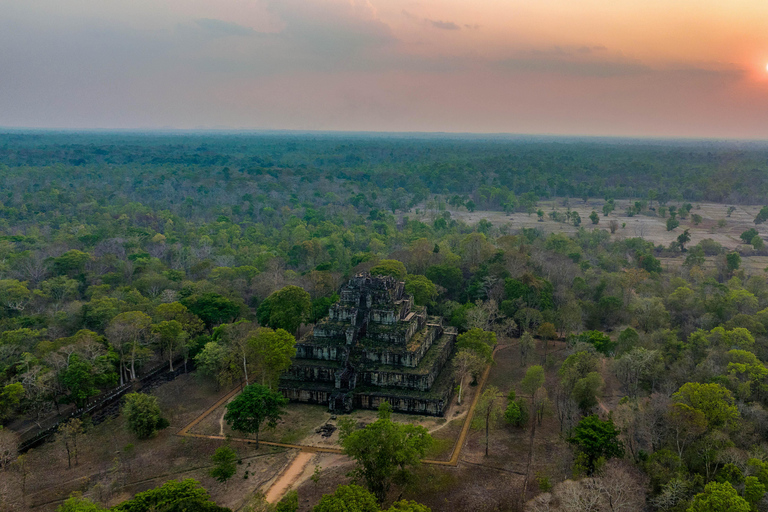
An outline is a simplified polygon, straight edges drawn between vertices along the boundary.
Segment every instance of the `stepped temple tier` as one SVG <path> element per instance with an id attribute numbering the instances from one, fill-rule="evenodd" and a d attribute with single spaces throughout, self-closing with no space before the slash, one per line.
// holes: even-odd
<path id="1" fill-rule="evenodd" d="M 292 365 L 280 381 L 280 389 L 289 400 L 308 403 L 327 404 L 331 412 L 348 412 L 355 408 L 376 409 L 381 401 L 388 401 L 395 411 L 442 416 L 450 400 L 454 384 L 451 370 L 444 367 L 453 349 L 456 333 L 452 328 L 443 328 L 441 318 L 426 316 L 426 308 L 413 305 L 413 298 L 404 292 L 404 283 L 390 277 L 380 277 L 362 273 L 353 277 L 340 293 L 340 301 L 331 306 L 328 317 L 322 320 L 296 343 L 297 353 Z"/>

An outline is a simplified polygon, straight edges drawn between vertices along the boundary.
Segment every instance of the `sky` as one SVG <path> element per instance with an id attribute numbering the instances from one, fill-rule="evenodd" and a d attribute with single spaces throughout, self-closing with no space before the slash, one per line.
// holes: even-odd
<path id="1" fill-rule="evenodd" d="M 279 0 L 0 0 L 0 127 L 88 129 L 242 129 L 463 132 L 660 137 L 768 138 L 768 0 Z"/>

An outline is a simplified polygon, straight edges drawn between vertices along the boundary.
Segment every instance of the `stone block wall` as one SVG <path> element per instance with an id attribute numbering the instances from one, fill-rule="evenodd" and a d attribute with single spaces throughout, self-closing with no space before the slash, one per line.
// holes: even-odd
<path id="1" fill-rule="evenodd" d="M 335 374 L 338 368 L 334 367 L 327 367 L 311 365 L 297 365 L 295 364 L 290 367 L 286 373 L 290 379 L 299 380 L 310 382 L 324 382 L 335 383 Z"/>
<path id="2" fill-rule="evenodd" d="M 332 361 L 343 361 L 346 356 L 346 346 L 324 345 L 318 345 L 310 343 L 297 343 L 295 346 L 297 351 L 296 356 L 297 359 L 308 359 Z"/>

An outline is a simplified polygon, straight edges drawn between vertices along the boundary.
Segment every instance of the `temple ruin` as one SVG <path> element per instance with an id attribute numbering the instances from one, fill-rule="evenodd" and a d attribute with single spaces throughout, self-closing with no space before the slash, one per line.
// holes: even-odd
<path id="1" fill-rule="evenodd" d="M 355 276 L 342 288 L 339 301 L 330 307 L 329 316 L 318 322 L 314 328 L 296 343 L 297 353 L 292 365 L 280 381 L 280 389 L 288 399 L 306 403 L 327 404 L 332 412 L 348 412 L 356 408 L 376 409 L 382 400 L 389 402 L 395 411 L 441 416 L 449 403 L 453 388 L 452 372 L 444 367 L 453 349 L 457 331 L 442 326 L 442 318 L 427 316 L 425 307 L 413 305 L 413 297 L 405 293 L 404 283 L 391 277 L 380 277 L 362 273 Z"/>

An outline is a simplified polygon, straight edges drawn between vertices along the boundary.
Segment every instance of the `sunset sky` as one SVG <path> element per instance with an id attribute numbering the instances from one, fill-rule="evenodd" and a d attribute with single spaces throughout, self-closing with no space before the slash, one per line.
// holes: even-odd
<path id="1" fill-rule="evenodd" d="M 0 0 L 0 127 L 145 129 L 182 128 L 483 132 L 585 135 L 768 138 L 768 0 L 751 0 L 231 0 Z"/>

